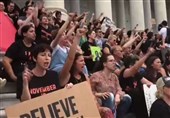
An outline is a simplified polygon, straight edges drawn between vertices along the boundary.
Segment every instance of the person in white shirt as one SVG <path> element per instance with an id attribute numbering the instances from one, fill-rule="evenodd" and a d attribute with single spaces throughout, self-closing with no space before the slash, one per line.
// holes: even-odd
<path id="1" fill-rule="evenodd" d="M 167 30 L 168 26 L 167 23 L 168 25 L 167 21 L 163 20 L 161 24 L 162 26 L 162 27 L 159 32 L 159 38 L 162 38 L 162 47 L 161 45 L 162 50 L 161 50 L 163 62 L 165 62 L 165 55 L 167 51 L 168 49 L 169 51 L 170 46 L 170 42 L 169 44 L 166 40 L 167 36 L 167 32 L 168 28 Z M 169 48 L 166 48 L 167 47 Z"/>

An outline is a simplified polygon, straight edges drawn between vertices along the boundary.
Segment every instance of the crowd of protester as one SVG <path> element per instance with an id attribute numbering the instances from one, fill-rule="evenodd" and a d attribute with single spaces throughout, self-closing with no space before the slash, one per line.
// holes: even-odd
<path id="1" fill-rule="evenodd" d="M 9 16 L 9 18 L 16 28 L 17 30 L 15 41 L 8 48 L 2 60 L 3 68 L 0 76 L 4 77 L 9 81 L 17 83 L 17 98 L 23 101 L 31 99 L 65 87 L 70 87 L 76 84 L 86 81 L 90 84 L 95 97 L 96 97 L 96 103 L 102 118 L 124 118 L 128 117 L 141 118 L 149 118 L 144 97 L 143 84 L 149 86 L 156 84 L 158 87 L 159 98 L 152 104 L 150 118 L 170 118 L 170 49 L 170 30 L 167 25 L 167 21 L 164 20 L 159 24 L 158 31 L 155 35 L 150 28 L 137 31 L 136 27 L 127 31 L 127 28 L 119 28 L 113 29 L 108 26 L 106 31 L 103 31 L 101 27 L 106 16 L 102 13 L 96 18 L 93 12 L 90 19 L 87 18 L 92 13 L 86 12 L 81 14 L 73 13 L 68 13 L 68 17 L 65 21 L 61 19 L 62 11 L 48 12 L 44 6 L 43 2 L 33 2 L 32 0 L 28 0 L 23 8 L 19 9 L 14 2 L 10 1 L 5 7 L 4 2 L 0 2 L 0 11 Z M 93 60 L 93 56 L 90 47 L 92 46 L 96 46 L 100 47 L 102 54 L 101 58 L 95 61 Z M 43 88 L 39 93 L 33 92 L 34 88 Z M 161 86 L 159 81 L 161 81 Z"/>

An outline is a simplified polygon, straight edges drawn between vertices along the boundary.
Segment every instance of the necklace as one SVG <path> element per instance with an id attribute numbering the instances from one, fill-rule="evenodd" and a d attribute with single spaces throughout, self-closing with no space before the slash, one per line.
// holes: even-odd
<path id="1" fill-rule="evenodd" d="M 83 81 L 81 77 L 81 75 L 77 74 L 79 75 L 74 76 L 75 82 L 78 83 L 82 82 Z"/>
<path id="2" fill-rule="evenodd" d="M 26 47 L 31 47 L 32 45 L 33 44 L 29 43 L 23 39 L 23 42 Z"/>

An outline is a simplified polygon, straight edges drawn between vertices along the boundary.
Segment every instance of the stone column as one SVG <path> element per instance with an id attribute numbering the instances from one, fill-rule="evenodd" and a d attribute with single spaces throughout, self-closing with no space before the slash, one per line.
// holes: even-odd
<path id="1" fill-rule="evenodd" d="M 117 6 L 117 11 L 118 15 L 117 13 L 118 19 L 118 27 L 122 28 L 125 27 L 126 27 L 126 23 L 125 12 L 125 5 L 124 0 L 118 0 L 117 3 L 118 8 Z"/>
<path id="2" fill-rule="evenodd" d="M 130 12 L 131 24 L 131 28 L 133 28 L 137 25 L 135 24 L 138 24 L 137 30 L 144 30 L 145 29 L 144 16 L 144 15 L 143 0 L 130 0 Z"/>
<path id="3" fill-rule="evenodd" d="M 167 21 L 169 21 L 168 24 L 169 27 L 170 25 L 170 7 L 167 7 Z M 166 1 L 166 6 L 170 6 L 170 2 L 168 1 Z"/>
<path id="4" fill-rule="evenodd" d="M 46 8 L 49 10 L 53 10 L 51 11 L 58 9 L 65 9 L 64 2 L 64 0 L 44 0 L 45 5 L 45 9 Z"/>
<path id="5" fill-rule="evenodd" d="M 80 0 L 70 0 L 71 10 L 71 12 L 78 12 L 76 13 L 80 14 Z"/>
<path id="6" fill-rule="evenodd" d="M 117 18 L 118 20 L 117 14 L 116 10 L 117 12 L 116 7 L 117 6 L 116 2 L 117 4 L 116 0 L 112 0 L 112 19 L 116 26 L 118 26 L 117 20 L 118 22 Z"/>
<path id="7" fill-rule="evenodd" d="M 150 29 L 152 25 L 151 20 L 152 19 L 151 14 L 151 5 L 150 0 L 144 0 L 144 15 L 145 23 L 145 27 Z"/>
<path id="8" fill-rule="evenodd" d="M 112 19 L 112 11 L 111 0 L 95 0 L 95 10 L 97 18 L 100 14 L 100 13 L 104 13 L 104 16 L 106 16 Z"/>
<path id="9" fill-rule="evenodd" d="M 62 12 L 61 20 L 62 18 L 62 20 L 66 20 L 68 16 L 67 14 L 67 10 L 65 9 L 65 5 L 64 0 L 44 0 L 45 6 L 46 9 L 50 11 L 53 11 L 58 10 Z"/>
<path id="10" fill-rule="evenodd" d="M 164 20 L 167 20 L 167 15 L 166 4 L 166 0 L 154 0 L 155 15 L 156 23 L 159 24 Z"/>

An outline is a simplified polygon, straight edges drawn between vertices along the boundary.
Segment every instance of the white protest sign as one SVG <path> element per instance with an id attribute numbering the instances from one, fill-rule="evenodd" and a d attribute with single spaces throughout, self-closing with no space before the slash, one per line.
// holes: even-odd
<path id="1" fill-rule="evenodd" d="M 117 26 L 116 28 L 115 24 L 110 18 L 106 17 L 105 18 L 101 26 L 102 33 L 103 32 L 105 32 L 106 31 L 109 26 L 113 31 L 117 29 Z"/>
<path id="2" fill-rule="evenodd" d="M 156 85 L 151 85 L 149 88 L 145 83 L 143 86 L 144 93 L 146 104 L 147 109 L 148 113 L 149 116 L 150 114 L 150 109 L 152 104 L 156 99 L 156 94 L 155 96 L 157 89 Z"/>

